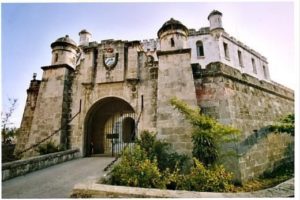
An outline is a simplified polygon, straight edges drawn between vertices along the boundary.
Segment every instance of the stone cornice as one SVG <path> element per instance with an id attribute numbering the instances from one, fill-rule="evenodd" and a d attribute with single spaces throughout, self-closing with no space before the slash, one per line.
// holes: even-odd
<path id="1" fill-rule="evenodd" d="M 157 56 L 169 55 L 174 54 L 178 54 L 191 53 L 191 48 L 189 48 L 185 49 L 172 50 L 166 51 L 157 51 Z"/>
<path id="2" fill-rule="evenodd" d="M 45 71 L 46 70 L 53 69 L 66 68 L 70 70 L 71 71 L 75 71 L 70 65 L 66 64 L 59 64 L 57 65 L 43 66 L 40 68 L 43 69 Z"/>

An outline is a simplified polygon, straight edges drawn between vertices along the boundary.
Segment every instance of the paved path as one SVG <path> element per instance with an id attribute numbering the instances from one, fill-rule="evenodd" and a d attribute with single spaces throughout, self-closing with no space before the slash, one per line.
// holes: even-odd
<path id="1" fill-rule="evenodd" d="M 114 159 L 107 157 L 91 157 L 87 158 L 83 158 L 70 161 L 53 166 L 34 172 L 2 182 L 2 198 L 65 198 L 69 197 L 75 184 L 79 182 L 91 181 L 97 179 L 102 176 L 105 172 L 102 170 Z"/>

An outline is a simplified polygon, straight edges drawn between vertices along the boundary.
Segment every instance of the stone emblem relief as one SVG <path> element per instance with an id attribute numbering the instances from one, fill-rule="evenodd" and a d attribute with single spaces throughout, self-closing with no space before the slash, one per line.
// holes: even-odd
<path id="1" fill-rule="evenodd" d="M 105 48 L 104 50 L 103 59 L 103 63 L 106 69 L 106 70 L 111 71 L 116 65 L 118 61 L 118 53 L 114 53 L 114 49 L 112 48 Z"/>

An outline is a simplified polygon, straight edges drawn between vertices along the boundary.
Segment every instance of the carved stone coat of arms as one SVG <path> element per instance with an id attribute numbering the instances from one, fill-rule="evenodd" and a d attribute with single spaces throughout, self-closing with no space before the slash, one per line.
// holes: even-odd
<path id="1" fill-rule="evenodd" d="M 105 50 L 103 56 L 103 63 L 106 69 L 106 70 L 111 71 L 116 65 L 118 61 L 118 53 L 114 53 L 114 50 L 112 48 L 108 48 L 106 49 Z"/>

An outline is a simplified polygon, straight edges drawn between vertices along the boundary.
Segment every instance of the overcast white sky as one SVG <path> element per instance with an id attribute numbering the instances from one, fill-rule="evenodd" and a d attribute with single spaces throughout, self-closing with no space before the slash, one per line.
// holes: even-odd
<path id="1" fill-rule="evenodd" d="M 17 128 L 20 124 L 26 100 L 26 90 L 35 71 L 38 75 L 38 79 L 41 79 L 42 73 L 41 66 L 49 65 L 51 61 L 51 51 L 50 44 L 58 38 L 67 34 L 78 43 L 79 38 L 78 33 L 81 29 L 86 29 L 93 34 L 93 39 L 98 42 L 105 39 L 139 40 L 157 38 L 157 32 L 163 23 L 172 17 L 179 20 L 189 28 L 197 29 L 209 25 L 207 17 L 212 10 L 217 9 L 223 13 L 223 26 L 228 33 L 263 55 L 268 58 L 271 78 L 275 81 L 295 90 L 298 80 L 295 58 L 295 37 L 300 37 L 294 34 L 294 2 L 270 2 L 232 3 L 225 2 L 217 3 L 206 3 L 202 2 L 186 3 L 100 3 L 34 4 L 30 3 L 24 4 L 1 4 L 1 24 L 2 42 L 1 49 L 2 63 L 2 105 L 4 110 L 8 107 L 7 98 L 18 98 L 18 104 L 12 120 Z"/>

